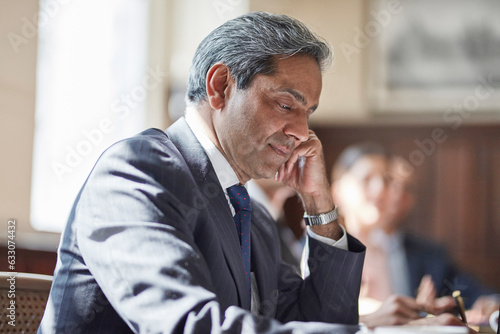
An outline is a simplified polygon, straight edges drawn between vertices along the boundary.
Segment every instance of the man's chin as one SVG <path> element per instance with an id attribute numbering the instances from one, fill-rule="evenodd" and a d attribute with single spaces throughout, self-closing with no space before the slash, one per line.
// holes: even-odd
<path id="1" fill-rule="evenodd" d="M 268 168 L 270 169 L 260 170 L 251 178 L 256 179 L 276 179 L 278 171 L 279 168 Z"/>
<path id="2" fill-rule="evenodd" d="M 278 172 L 275 172 L 271 174 L 259 174 L 252 178 L 253 179 L 274 179 L 272 180 L 276 179 L 277 173 Z"/>

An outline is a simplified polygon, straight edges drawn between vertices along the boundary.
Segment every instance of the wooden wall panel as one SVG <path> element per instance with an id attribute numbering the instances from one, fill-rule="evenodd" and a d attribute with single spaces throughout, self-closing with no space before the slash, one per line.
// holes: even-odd
<path id="1" fill-rule="evenodd" d="M 16 260 L 15 267 L 15 272 L 35 273 L 49 275 L 53 275 L 56 263 L 57 256 L 56 252 L 40 251 L 16 248 L 15 253 Z M 0 258 L 6 261 L 0 261 L 0 271 L 11 271 L 6 260 L 7 258 L 7 247 L 3 246 L 0 249 Z"/>

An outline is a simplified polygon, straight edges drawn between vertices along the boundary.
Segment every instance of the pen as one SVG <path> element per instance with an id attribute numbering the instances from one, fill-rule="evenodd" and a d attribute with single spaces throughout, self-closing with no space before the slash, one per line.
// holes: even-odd
<path id="1" fill-rule="evenodd" d="M 467 324 L 466 316 L 465 313 L 465 309 L 462 297 L 461 298 L 461 293 L 459 290 L 455 290 L 452 295 L 454 299 L 459 313 L 464 323 Z"/>

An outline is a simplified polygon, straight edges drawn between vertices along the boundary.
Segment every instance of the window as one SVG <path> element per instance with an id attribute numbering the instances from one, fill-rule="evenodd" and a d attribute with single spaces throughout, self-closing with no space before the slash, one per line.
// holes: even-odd
<path id="1" fill-rule="evenodd" d="M 31 204 L 31 221 L 34 229 L 57 232 L 62 230 L 77 194 L 100 154 L 114 142 L 142 131 L 145 125 L 145 102 L 148 92 L 159 85 L 164 76 L 155 69 L 147 67 L 148 10 L 148 0 L 87 0 L 83 1 L 41 0 L 40 4 L 38 38 L 37 87 Z"/>

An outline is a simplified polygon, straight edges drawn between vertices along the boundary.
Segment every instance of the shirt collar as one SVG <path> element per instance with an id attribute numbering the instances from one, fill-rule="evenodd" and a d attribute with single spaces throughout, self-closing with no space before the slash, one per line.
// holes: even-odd
<path id="1" fill-rule="evenodd" d="M 392 251 L 400 247 L 402 247 L 403 237 L 401 232 L 397 231 L 390 234 L 386 234 L 384 230 L 380 228 L 376 228 L 370 232 L 370 240 L 371 244 L 375 245 L 384 249 L 387 251 Z"/>
<path id="2" fill-rule="evenodd" d="M 198 115 L 196 110 L 187 110 L 185 117 L 185 120 L 206 153 L 214 169 L 220 184 L 226 193 L 226 188 L 240 183 L 238 178 L 231 166 L 216 146 L 208 137 L 205 133 L 205 130 Z"/>

